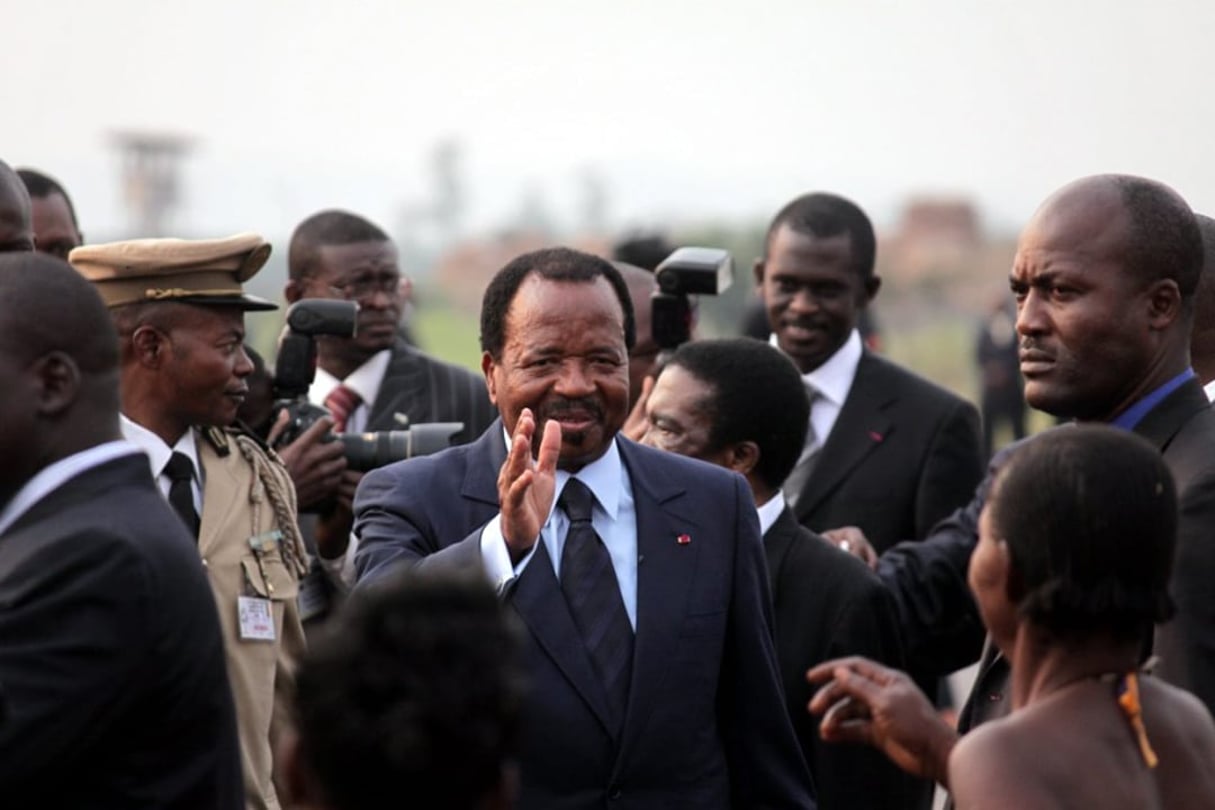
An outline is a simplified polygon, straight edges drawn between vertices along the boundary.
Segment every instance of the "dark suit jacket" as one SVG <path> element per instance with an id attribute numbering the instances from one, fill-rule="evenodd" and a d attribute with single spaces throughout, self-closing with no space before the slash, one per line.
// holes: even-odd
<path id="1" fill-rule="evenodd" d="M 542 544 L 506 596 L 527 628 L 523 659 L 532 687 L 525 708 L 521 746 L 522 808 L 553 810 L 594 807 L 720 809 L 730 807 L 813 808 L 812 790 L 785 712 L 770 631 L 771 618 L 762 549 L 752 497 L 742 478 L 713 466 L 643 447 L 618 437 L 621 455 L 632 481 L 638 528 L 637 624 L 633 673 L 625 722 L 618 740 L 608 728 L 604 697 Z M 506 448 L 500 423 L 495 422 L 476 443 L 373 471 L 364 478 L 356 500 L 356 530 L 362 542 L 356 560 L 362 582 L 392 563 L 432 554 L 426 565 L 480 565 L 480 530 L 498 512 L 496 478 Z M 685 545 L 675 541 L 681 533 L 691 537 Z"/>
<path id="2" fill-rule="evenodd" d="M 818 719 L 806 710 L 815 689 L 804 678 L 808 669 L 824 661 L 850 655 L 862 655 L 899 670 L 904 665 L 893 605 L 881 582 L 860 560 L 839 550 L 798 524 L 787 507 L 763 537 L 774 606 L 777 655 L 791 721 L 814 780 L 820 807 L 826 810 L 865 808 L 869 810 L 907 810 L 930 807 L 934 785 L 908 776 L 879 752 L 867 746 L 825 743 L 818 734 Z"/>
<path id="3" fill-rule="evenodd" d="M 398 339 L 392 350 L 391 358 L 376 398 L 370 409 L 367 431 L 398 430 L 405 427 L 396 415 L 401 414 L 408 419 L 408 424 L 457 421 L 465 423 L 464 429 L 453 437 L 452 444 L 465 444 L 480 435 L 498 415 L 488 396 L 484 378 L 464 368 L 443 362 Z"/>
<path id="4" fill-rule="evenodd" d="M 800 523 L 817 532 L 849 525 L 859 526 L 879 553 L 900 541 L 922 538 L 935 523 L 968 501 L 982 475 L 983 465 L 978 413 L 970 403 L 879 356 L 864 351 L 852 387 L 810 475 L 796 501 L 795 513 Z"/>
<path id="5" fill-rule="evenodd" d="M 142 454 L 109 461 L 76 477 L 41 500 L 0 538 L 0 676 L 9 712 L 0 727 L 0 801 L 7 807 L 139 808 L 240 808 L 243 804 L 239 749 L 216 606 L 193 541 L 155 487 Z"/>
<path id="6" fill-rule="evenodd" d="M 1192 379 L 1170 394 L 1141 420 L 1133 431 L 1159 447 L 1177 485 L 1180 510 L 1178 542 L 1170 588 L 1179 607 L 1175 620 L 1157 629 L 1156 651 L 1161 657 L 1160 675 L 1174 684 L 1192 691 L 1215 713 L 1215 437 L 1215 417 L 1200 385 Z M 990 470 L 971 503 L 937 526 L 925 542 L 901 544 L 881 557 L 878 572 L 894 596 L 906 652 L 911 666 L 934 667 L 942 674 L 973 662 L 980 652 L 984 635 L 981 620 L 966 582 L 969 559 L 977 539 L 978 518 L 995 473 L 1014 449 L 1015 445 L 993 456 Z M 994 653 L 986 658 L 961 720 L 970 727 L 1006 711 L 1008 669 Z"/>

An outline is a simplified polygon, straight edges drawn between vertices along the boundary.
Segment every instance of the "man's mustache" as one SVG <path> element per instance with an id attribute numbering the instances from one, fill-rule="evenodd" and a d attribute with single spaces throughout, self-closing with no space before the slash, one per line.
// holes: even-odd
<path id="1" fill-rule="evenodd" d="M 573 413 L 590 415 L 595 418 L 603 418 L 603 404 L 598 398 L 585 397 L 577 399 L 561 399 L 548 402 L 537 409 L 540 423 L 547 419 L 555 419 L 567 414 Z"/>

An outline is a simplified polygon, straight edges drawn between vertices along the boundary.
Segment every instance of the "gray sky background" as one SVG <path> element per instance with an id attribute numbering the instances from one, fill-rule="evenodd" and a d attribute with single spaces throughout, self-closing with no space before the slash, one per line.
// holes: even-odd
<path id="1" fill-rule="evenodd" d="M 560 224 L 575 222 L 579 173 L 592 170 L 605 180 L 614 225 L 749 217 L 765 221 L 784 201 L 805 190 L 828 189 L 851 196 L 889 226 L 907 193 L 966 194 L 979 201 L 992 228 L 1016 229 L 1048 191 L 1074 177 L 1103 170 L 1147 174 L 1173 184 L 1199 211 L 1215 212 L 1215 91 L 1215 0 L 1142 2 L 1055 0 L 1008 2 L 833 0 L 731 3 L 658 0 L 480 2 L 392 0 L 159 0 L 5 0 L 6 43 L 0 50 L 0 158 L 57 174 L 74 194 L 86 231 L 100 235 L 123 226 L 116 164 L 105 135 L 117 128 L 146 128 L 193 135 L 198 145 L 185 165 L 189 203 L 178 220 L 195 235 L 254 229 L 279 238 L 311 211 L 334 205 L 360 210 L 396 231 L 402 209 L 425 197 L 425 154 L 438 139 L 455 135 L 463 144 L 473 227 L 508 222 L 529 189 L 542 193 Z"/>

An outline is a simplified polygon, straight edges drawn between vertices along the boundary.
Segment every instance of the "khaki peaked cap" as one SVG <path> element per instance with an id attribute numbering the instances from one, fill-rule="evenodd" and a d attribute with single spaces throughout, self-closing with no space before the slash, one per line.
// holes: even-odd
<path id="1" fill-rule="evenodd" d="M 243 293 L 242 283 L 257 273 L 265 264 L 271 252 L 271 245 L 256 234 L 248 233 L 215 240 L 141 239 L 77 247 L 69 254 L 69 263 L 94 285 L 109 308 L 137 302 L 166 301 L 212 306 L 235 306 L 245 310 L 266 310 L 278 308 L 275 303 Z"/>

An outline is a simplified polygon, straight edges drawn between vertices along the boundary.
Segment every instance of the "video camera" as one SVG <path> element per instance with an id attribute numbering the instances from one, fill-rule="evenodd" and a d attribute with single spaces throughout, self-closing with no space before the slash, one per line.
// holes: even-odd
<path id="1" fill-rule="evenodd" d="M 654 270 L 659 290 L 651 295 L 651 327 L 653 339 L 661 350 L 675 349 L 690 339 L 693 308 L 688 295 L 719 295 L 730 287 L 733 281 L 733 265 L 730 253 L 722 249 L 698 247 L 681 247 L 676 250 Z"/>
<path id="2" fill-rule="evenodd" d="M 279 343 L 273 386 L 275 411 L 284 410 L 289 414 L 288 424 L 276 443 L 280 447 L 295 440 L 319 419 L 330 415 L 327 410 L 308 401 L 307 393 L 316 375 L 316 337 L 321 336 L 353 337 L 356 333 L 358 305 L 349 301 L 306 299 L 295 303 L 287 311 L 285 332 Z M 341 442 L 349 469 L 367 471 L 400 460 L 432 453 L 450 446 L 452 437 L 464 428 L 463 422 L 418 423 L 400 430 L 334 435 L 330 439 Z"/>

